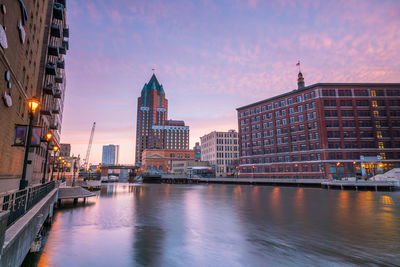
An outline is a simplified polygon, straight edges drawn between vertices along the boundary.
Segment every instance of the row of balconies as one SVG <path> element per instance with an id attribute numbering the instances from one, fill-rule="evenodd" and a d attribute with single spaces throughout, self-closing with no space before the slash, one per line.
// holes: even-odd
<path id="1" fill-rule="evenodd" d="M 61 99 L 62 93 L 62 91 L 60 89 L 54 88 L 53 84 L 49 84 L 43 87 L 43 92 L 44 94 L 53 95 L 53 97 L 57 99 Z"/>

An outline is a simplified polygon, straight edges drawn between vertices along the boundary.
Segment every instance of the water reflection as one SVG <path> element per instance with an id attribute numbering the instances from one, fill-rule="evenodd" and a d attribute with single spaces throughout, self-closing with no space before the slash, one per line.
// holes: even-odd
<path id="1" fill-rule="evenodd" d="M 103 186 L 98 197 L 87 204 L 66 206 L 55 213 L 55 220 L 43 252 L 36 258 L 29 258 L 30 263 L 34 262 L 40 266 L 274 266 L 300 265 L 304 266 L 351 265 L 400 265 L 399 252 L 400 234 L 400 193 L 361 192 L 333 190 L 237 185 L 113 185 Z"/>

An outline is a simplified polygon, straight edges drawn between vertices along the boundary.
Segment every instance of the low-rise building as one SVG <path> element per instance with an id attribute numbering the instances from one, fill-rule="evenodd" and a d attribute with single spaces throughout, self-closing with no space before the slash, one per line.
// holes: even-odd
<path id="1" fill-rule="evenodd" d="M 238 134 L 235 130 L 230 130 L 227 132 L 220 132 L 214 131 L 201 137 L 201 160 L 210 162 L 215 168 L 216 176 L 228 176 L 233 175 L 237 171 L 239 155 Z"/>
<path id="2" fill-rule="evenodd" d="M 193 167 L 209 167 L 209 162 L 205 161 L 199 161 L 191 159 L 187 160 L 171 160 L 171 162 L 170 167 L 171 165 L 170 173 L 175 174 L 188 174 L 189 169 L 190 169 Z"/>
<path id="3" fill-rule="evenodd" d="M 142 154 L 142 166 L 141 171 L 149 173 L 168 173 L 172 168 L 172 161 L 177 161 L 194 160 L 194 150 L 182 149 L 170 149 L 172 150 L 164 149 L 145 149 Z"/>

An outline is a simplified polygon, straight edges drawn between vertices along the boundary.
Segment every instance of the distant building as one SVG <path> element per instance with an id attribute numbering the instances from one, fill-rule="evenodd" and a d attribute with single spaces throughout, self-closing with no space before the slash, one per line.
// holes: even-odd
<path id="1" fill-rule="evenodd" d="M 200 161 L 201 161 L 201 147 L 199 142 L 196 142 L 194 147 L 193 149 L 195 153 L 195 160 Z"/>
<path id="2" fill-rule="evenodd" d="M 216 176 L 226 176 L 233 175 L 236 171 L 236 167 L 238 166 L 239 152 L 238 137 L 238 133 L 234 130 L 230 130 L 227 132 L 220 132 L 214 131 L 201 137 L 201 161 L 209 161 L 215 168 Z"/>
<path id="3" fill-rule="evenodd" d="M 102 157 L 102 164 L 112 165 L 116 165 L 118 164 L 119 156 L 119 145 L 111 145 L 111 144 L 107 146 L 103 146 Z"/>
<path id="4" fill-rule="evenodd" d="M 194 151 L 186 149 L 175 149 L 171 150 L 165 149 L 145 149 L 142 154 L 142 168 L 141 166 L 142 171 L 150 173 L 167 173 L 171 171 L 172 167 L 172 161 L 177 161 L 194 160 Z"/>
<path id="5" fill-rule="evenodd" d="M 400 84 L 376 83 L 321 83 L 305 86 L 303 75 L 298 73 L 298 89 L 238 108 L 238 118 L 240 142 L 240 166 L 241 176 L 276 178 L 330 178 L 353 177 L 361 171 L 365 176 L 370 176 L 377 172 L 383 172 L 400 165 Z"/>
<path id="6" fill-rule="evenodd" d="M 71 149 L 71 145 L 69 144 L 60 144 L 60 156 L 67 157 L 71 156 L 70 155 Z"/>
<path id="7" fill-rule="evenodd" d="M 191 168 L 196 167 L 209 167 L 209 162 L 205 161 L 201 161 L 195 160 L 189 159 L 191 160 L 171 160 L 170 167 L 171 165 L 170 172 L 170 173 L 175 174 L 188 174 Z"/>
<path id="8" fill-rule="evenodd" d="M 185 126 L 184 121 L 176 120 L 168 120 L 168 100 L 166 99 L 163 87 L 158 81 L 155 75 L 153 74 L 149 82 L 145 84 L 141 92 L 141 96 L 138 98 L 136 144 L 135 164 L 141 167 L 142 154 L 145 149 L 189 149 L 189 126 Z"/>

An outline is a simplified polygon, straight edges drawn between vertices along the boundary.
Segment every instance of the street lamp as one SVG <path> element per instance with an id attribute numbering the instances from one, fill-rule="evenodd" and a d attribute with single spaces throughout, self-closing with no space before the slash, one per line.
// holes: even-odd
<path id="1" fill-rule="evenodd" d="M 39 100 L 35 98 L 32 98 L 28 100 L 28 105 L 29 121 L 28 132 L 25 150 L 24 160 L 23 167 L 22 176 L 20 181 L 19 190 L 25 189 L 28 183 L 26 179 L 26 172 L 28 161 L 29 150 L 31 145 L 32 129 L 34 116 L 40 104 Z"/>
<path id="2" fill-rule="evenodd" d="M 52 132 L 48 132 L 46 135 L 47 146 L 46 147 L 46 153 L 45 158 L 44 171 L 42 180 L 42 184 L 44 184 L 46 179 L 47 164 L 48 158 L 48 154 L 49 148 L 51 141 L 51 140 L 53 136 Z"/>
<path id="3" fill-rule="evenodd" d="M 255 166 L 253 164 L 252 168 L 253 172 L 252 171 L 253 177 L 254 180 L 254 172 Z"/>
<path id="4" fill-rule="evenodd" d="M 73 181 L 72 185 L 74 188 L 75 184 L 76 173 L 77 167 L 77 159 L 79 158 L 75 157 L 72 159 L 74 159 L 73 170 Z"/>
<path id="5" fill-rule="evenodd" d="M 52 170 L 51 181 L 53 181 L 54 168 L 56 157 L 56 153 L 58 150 L 58 146 L 54 145 L 53 148 L 53 157 Z"/>

